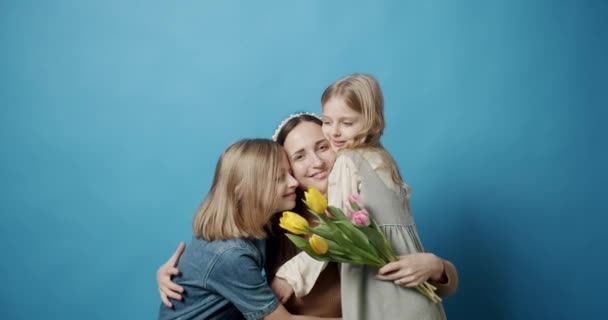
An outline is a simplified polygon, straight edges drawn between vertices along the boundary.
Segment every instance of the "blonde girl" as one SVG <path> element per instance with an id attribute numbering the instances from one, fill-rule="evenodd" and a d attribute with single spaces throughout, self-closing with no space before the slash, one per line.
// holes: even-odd
<path id="1" fill-rule="evenodd" d="M 434 303 L 411 288 L 428 280 L 440 286 L 443 295 L 454 291 L 457 281 L 453 266 L 434 255 L 424 251 L 409 206 L 409 187 L 404 183 L 396 163 L 380 142 L 385 125 L 383 95 L 377 80 L 373 76 L 362 74 L 353 74 L 337 80 L 324 91 L 321 100 L 323 115 L 323 131 L 338 155 L 329 178 L 328 197 L 330 204 L 346 209 L 345 201 L 351 193 L 359 193 L 364 204 L 385 233 L 395 250 L 400 256 L 400 260 L 389 264 L 378 270 L 372 268 L 343 264 L 341 272 L 343 315 L 345 319 L 372 319 L 380 317 L 388 319 L 446 319 L 441 303 Z"/>
<path id="2" fill-rule="evenodd" d="M 281 146 L 272 140 L 255 139 L 239 141 L 227 148 L 219 159 L 210 191 L 196 213 L 193 222 L 193 239 L 181 258 L 178 265 L 181 274 L 174 278 L 175 283 L 184 289 L 183 299 L 173 301 L 172 309 L 161 303 L 159 319 L 316 319 L 312 317 L 293 316 L 281 305 L 269 286 L 263 272 L 265 254 L 264 227 L 276 212 L 293 208 L 295 204 L 297 183 L 291 175 L 289 163 Z"/>

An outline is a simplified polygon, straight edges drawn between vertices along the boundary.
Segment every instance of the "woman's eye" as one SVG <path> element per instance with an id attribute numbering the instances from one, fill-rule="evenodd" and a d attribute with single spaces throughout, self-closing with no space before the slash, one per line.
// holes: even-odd
<path id="1" fill-rule="evenodd" d="M 350 126 L 354 123 L 350 122 L 344 122 L 342 123 L 346 126 Z"/>

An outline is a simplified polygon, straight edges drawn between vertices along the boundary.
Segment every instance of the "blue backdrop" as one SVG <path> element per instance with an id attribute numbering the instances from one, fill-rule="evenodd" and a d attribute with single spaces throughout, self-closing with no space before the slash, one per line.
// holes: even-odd
<path id="1" fill-rule="evenodd" d="M 0 247 L 2 251 L 0 309 L 1 319 L 155 319 L 159 303 L 154 273 L 181 240 L 189 240 L 192 214 L 208 190 L 217 157 L 228 144 L 242 137 L 269 137 L 282 118 L 295 110 L 318 111 L 321 91 L 334 80 L 353 71 L 376 74 L 384 90 L 388 127 L 383 141 L 396 159 L 413 190 L 412 207 L 426 248 L 455 262 L 462 280 L 458 294 L 444 301 L 450 319 L 597 319 L 604 312 L 606 256 L 607 117 L 608 49 L 608 5 L 603 1 L 268 1 L 47 1 L 5 0 L 0 3 L 0 198 Z"/>

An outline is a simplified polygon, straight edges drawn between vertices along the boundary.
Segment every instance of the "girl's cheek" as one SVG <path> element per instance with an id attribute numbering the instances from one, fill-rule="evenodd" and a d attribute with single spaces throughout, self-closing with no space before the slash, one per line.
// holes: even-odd
<path id="1" fill-rule="evenodd" d="M 329 129 L 330 131 L 329 127 L 325 126 L 322 126 L 322 132 L 325 138 L 329 139 L 330 138 Z"/>

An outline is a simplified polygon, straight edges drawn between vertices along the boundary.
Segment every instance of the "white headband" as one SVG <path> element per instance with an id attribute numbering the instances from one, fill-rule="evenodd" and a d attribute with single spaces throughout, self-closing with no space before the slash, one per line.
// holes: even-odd
<path id="1" fill-rule="evenodd" d="M 278 137 L 279 132 L 280 132 L 284 125 L 286 125 L 291 119 L 302 116 L 303 115 L 307 115 L 312 116 L 320 120 L 322 120 L 321 116 L 318 115 L 314 113 L 308 112 L 298 112 L 300 113 L 295 113 L 290 115 L 279 124 L 279 125 L 272 136 L 272 140 L 276 142 Z"/>

